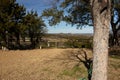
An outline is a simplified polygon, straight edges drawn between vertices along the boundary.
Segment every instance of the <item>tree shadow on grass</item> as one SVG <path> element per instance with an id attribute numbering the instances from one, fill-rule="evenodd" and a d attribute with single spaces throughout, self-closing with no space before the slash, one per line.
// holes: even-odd
<path id="1" fill-rule="evenodd" d="M 79 66 L 81 62 L 87 70 L 88 75 L 87 76 L 88 80 L 91 80 L 92 72 L 92 59 L 89 55 L 88 57 L 89 53 L 84 49 L 81 49 L 77 51 L 73 51 L 69 50 L 67 51 L 62 54 L 63 57 L 60 57 L 60 56 L 56 59 L 60 60 L 64 60 L 64 62 L 69 63 L 70 63 L 70 61 L 78 62 L 75 64 L 78 66 Z"/>

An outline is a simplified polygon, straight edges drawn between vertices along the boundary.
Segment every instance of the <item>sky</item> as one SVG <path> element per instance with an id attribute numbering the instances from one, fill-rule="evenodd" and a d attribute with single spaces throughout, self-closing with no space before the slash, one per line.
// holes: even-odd
<path id="1" fill-rule="evenodd" d="M 49 26 L 47 22 L 46 25 L 47 24 L 48 33 L 93 33 L 93 27 L 86 26 L 84 29 L 84 27 L 81 29 L 77 29 L 77 27 L 76 26 L 72 26 L 69 24 L 65 25 L 67 24 L 64 22 L 59 23 L 58 25 L 54 26 Z M 38 15 L 41 15 L 42 11 L 45 9 L 49 8 L 51 3 L 52 3 L 52 0 L 16 0 L 17 2 L 18 3 L 22 5 L 24 5 L 24 6 L 28 12 L 29 11 L 32 10 L 37 11 Z M 44 21 L 46 22 L 48 21 Z"/>

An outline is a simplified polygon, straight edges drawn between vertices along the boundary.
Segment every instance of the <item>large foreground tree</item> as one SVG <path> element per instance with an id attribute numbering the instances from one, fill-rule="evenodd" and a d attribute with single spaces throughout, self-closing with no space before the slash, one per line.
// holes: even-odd
<path id="1" fill-rule="evenodd" d="M 93 46 L 93 67 L 92 76 L 92 80 L 107 80 L 107 76 L 108 60 L 108 46 L 109 32 L 110 28 L 111 12 L 111 0 L 91 0 L 92 15 L 93 17 L 94 31 Z"/>
<path id="2" fill-rule="evenodd" d="M 108 46 L 109 32 L 110 28 L 111 14 L 111 0 L 65 0 L 61 3 L 59 9 L 58 6 L 48 10 L 46 10 L 43 12 L 43 16 L 47 16 L 49 19 L 49 23 L 53 25 L 55 25 L 61 21 L 62 20 L 72 24 L 73 25 L 77 25 L 78 27 L 80 26 L 93 25 L 94 29 L 93 49 L 93 65 L 92 80 L 107 80 L 107 76 L 108 58 Z"/>

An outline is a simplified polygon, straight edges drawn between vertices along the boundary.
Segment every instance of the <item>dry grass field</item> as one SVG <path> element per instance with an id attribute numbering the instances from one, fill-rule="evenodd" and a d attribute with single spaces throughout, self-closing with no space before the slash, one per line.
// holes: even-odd
<path id="1" fill-rule="evenodd" d="M 41 49 L 36 49 L 34 50 L 18 50 L 4 51 L 0 51 L 0 80 L 78 80 L 81 78 L 87 77 L 87 70 L 83 64 L 72 54 L 75 54 L 81 51 L 81 49 L 45 49 L 39 50 Z M 108 73 L 109 75 L 109 79 L 107 80 L 120 80 L 120 59 L 118 58 L 114 58 L 110 57 L 109 60 L 109 69 Z M 87 52 L 88 57 L 91 57 L 92 52 L 90 51 L 92 50 L 85 49 L 83 50 Z M 81 56 L 79 57 L 83 59 Z"/>

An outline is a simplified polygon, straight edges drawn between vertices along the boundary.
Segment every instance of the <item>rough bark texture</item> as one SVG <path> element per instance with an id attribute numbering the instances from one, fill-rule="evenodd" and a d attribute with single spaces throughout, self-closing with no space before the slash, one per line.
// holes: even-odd
<path id="1" fill-rule="evenodd" d="M 92 80 L 107 80 L 107 73 L 108 57 L 108 43 L 109 35 L 110 19 L 111 21 L 110 16 L 110 0 L 104 1 L 105 0 L 101 0 L 101 3 L 100 0 L 91 0 L 92 10 L 93 17 L 94 27 L 94 31 L 93 46 L 93 67 L 92 76 Z M 101 5 L 106 4 L 103 6 Z M 102 2 L 106 2 L 106 3 L 104 3 Z"/>

